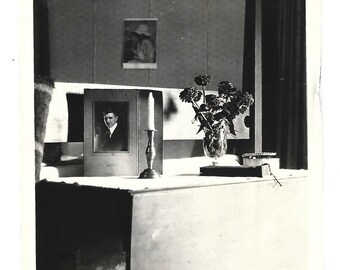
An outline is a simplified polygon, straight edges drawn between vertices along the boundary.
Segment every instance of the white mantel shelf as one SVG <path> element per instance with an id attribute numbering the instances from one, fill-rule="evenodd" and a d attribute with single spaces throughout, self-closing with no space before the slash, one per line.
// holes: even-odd
<path id="1" fill-rule="evenodd" d="M 163 168 L 164 174 L 158 179 L 138 179 L 137 175 L 129 176 L 122 176 L 84 177 L 80 176 L 74 177 L 58 177 L 58 170 L 52 166 L 43 168 L 45 170 L 43 179 L 53 182 L 63 182 L 69 184 L 76 184 L 84 186 L 89 186 L 115 189 L 128 190 L 132 193 L 137 193 L 164 190 L 179 189 L 200 187 L 209 186 L 230 185 L 257 182 L 271 182 L 275 185 L 274 176 L 256 177 L 230 177 L 208 176 L 199 176 L 200 167 L 208 165 L 211 160 L 205 157 L 190 157 L 192 158 L 170 159 L 163 160 Z M 288 179 L 303 178 L 308 176 L 308 171 L 304 170 L 276 170 L 272 169 L 273 173 L 279 181 L 283 183 Z M 237 156 L 233 155 L 226 155 L 221 158 L 221 165 L 230 166 L 240 166 Z"/>
<path id="2" fill-rule="evenodd" d="M 229 185 L 260 182 L 273 182 L 273 185 L 277 184 L 273 176 L 257 177 L 230 177 L 208 176 L 201 176 L 197 174 L 185 174 L 181 175 L 164 175 L 157 179 L 140 179 L 136 176 L 128 176 L 84 177 L 65 177 L 55 178 L 47 181 L 71 184 L 77 184 L 83 186 L 89 186 L 115 189 L 128 190 L 132 193 L 151 192 L 155 191 L 190 188 L 210 186 Z M 303 170 L 279 170 L 275 175 L 278 180 L 284 185 L 285 181 L 296 178 L 299 179 L 307 177 L 307 171 Z"/>

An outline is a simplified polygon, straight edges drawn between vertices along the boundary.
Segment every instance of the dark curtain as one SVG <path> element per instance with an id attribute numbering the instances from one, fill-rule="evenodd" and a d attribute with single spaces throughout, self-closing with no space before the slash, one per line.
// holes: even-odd
<path id="1" fill-rule="evenodd" d="M 277 90 L 277 138 L 276 143 L 277 149 L 281 162 L 281 167 L 298 169 L 302 168 L 307 169 L 307 115 L 306 76 L 306 65 L 305 10 L 305 0 L 280 0 L 278 7 L 278 67 Z"/>
<path id="2" fill-rule="evenodd" d="M 307 127 L 306 64 L 305 21 L 305 0 L 262 0 L 263 8 L 262 13 L 263 39 L 263 150 L 277 152 L 281 163 L 281 168 L 300 169 L 307 169 Z"/>
<path id="3" fill-rule="evenodd" d="M 43 0 L 33 0 L 34 12 L 33 16 L 34 18 L 34 73 L 36 76 L 41 75 L 39 76 L 49 77 L 50 73 L 49 48 L 49 33 L 48 14 L 47 1 Z"/>

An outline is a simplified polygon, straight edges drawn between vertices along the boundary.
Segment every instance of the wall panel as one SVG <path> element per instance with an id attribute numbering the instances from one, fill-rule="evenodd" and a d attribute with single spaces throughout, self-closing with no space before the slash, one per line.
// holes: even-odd
<path id="1" fill-rule="evenodd" d="M 176 87 L 181 88 L 186 86 L 186 83 L 192 83 L 193 77 L 202 72 L 206 72 L 207 64 L 207 23 L 206 0 L 196 0 L 194 6 L 192 1 L 187 0 L 183 1 L 151 0 L 151 15 L 158 18 L 158 69 L 151 71 L 151 85 L 166 87 Z"/>
<path id="2" fill-rule="evenodd" d="M 123 36 L 124 32 L 123 25 L 123 20 L 127 18 L 148 18 L 149 12 L 149 0 L 143 0 L 138 1 L 130 0 L 118 0 L 114 1 L 110 0 L 102 0 L 98 1 L 95 1 L 95 24 L 94 28 L 95 34 L 95 83 L 112 83 L 120 85 L 134 85 L 149 86 L 149 70 L 128 70 L 122 68 L 123 42 Z"/>
<path id="3" fill-rule="evenodd" d="M 75 82 L 100 83 L 120 85 L 183 88 L 192 83 L 194 76 L 204 72 L 212 76 L 212 89 L 216 88 L 217 83 L 222 80 L 230 80 L 240 87 L 242 82 L 245 0 L 188 0 L 178 1 L 156 0 L 62 0 L 48 0 L 50 26 L 49 30 L 50 40 L 51 75 L 56 81 Z M 157 69 L 122 69 L 123 40 L 123 21 L 127 18 L 158 18 L 157 55 Z"/>
<path id="4" fill-rule="evenodd" d="M 220 81 L 225 80 L 233 82 L 237 87 L 242 88 L 242 82 L 243 59 L 244 37 L 245 5 L 245 0 L 239 1 L 213 0 L 209 0 L 209 18 L 208 41 L 208 73 L 211 74 L 213 80 L 212 85 L 214 89 Z"/>
<path id="5" fill-rule="evenodd" d="M 74 82 L 93 82 L 93 32 L 92 0 L 48 0 L 49 18 L 50 62 L 51 77 L 57 81 Z"/>

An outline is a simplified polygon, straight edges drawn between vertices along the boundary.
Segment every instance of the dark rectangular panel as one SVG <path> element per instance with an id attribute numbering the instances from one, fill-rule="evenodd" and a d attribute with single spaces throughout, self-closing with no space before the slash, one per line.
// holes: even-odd
<path id="1" fill-rule="evenodd" d="M 41 181 L 36 184 L 36 270 L 57 269 L 104 269 L 121 269 L 129 264 L 131 225 L 132 198 L 128 191 L 108 189 L 95 187 L 71 185 Z"/>

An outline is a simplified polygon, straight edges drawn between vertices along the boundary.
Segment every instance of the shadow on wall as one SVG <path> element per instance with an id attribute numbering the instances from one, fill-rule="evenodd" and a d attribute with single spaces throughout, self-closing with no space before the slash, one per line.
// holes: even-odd
<path id="1" fill-rule="evenodd" d="M 164 109 L 163 115 L 165 119 L 163 119 L 167 121 L 171 120 L 172 115 L 176 114 L 178 111 L 178 109 L 173 97 L 172 96 L 168 96 L 168 101 L 164 104 L 167 104 L 167 107 L 165 108 Z"/>
<path id="2" fill-rule="evenodd" d="M 68 136 L 67 141 L 70 142 L 83 142 L 84 140 L 84 95 L 80 94 L 67 93 L 66 98 L 67 98 L 68 110 L 69 112 L 73 112 L 68 114 Z"/>

